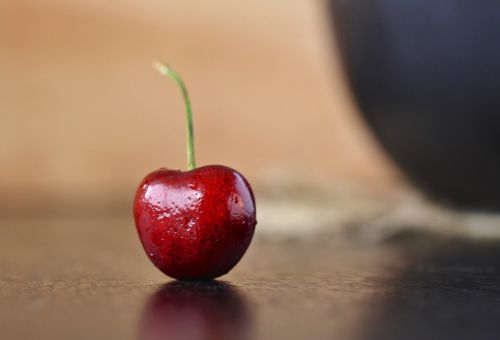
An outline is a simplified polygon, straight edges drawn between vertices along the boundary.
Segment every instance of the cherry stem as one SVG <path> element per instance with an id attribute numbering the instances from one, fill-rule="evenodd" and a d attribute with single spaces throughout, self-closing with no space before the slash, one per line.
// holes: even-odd
<path id="1" fill-rule="evenodd" d="M 153 67 L 160 73 L 168 77 L 175 82 L 180 89 L 182 93 L 184 99 L 186 115 L 187 129 L 187 148 L 188 170 L 192 170 L 196 167 L 195 160 L 194 144 L 193 125 L 193 116 L 189 97 L 187 89 L 181 77 L 171 68 L 166 64 L 156 60 L 153 63 Z"/>

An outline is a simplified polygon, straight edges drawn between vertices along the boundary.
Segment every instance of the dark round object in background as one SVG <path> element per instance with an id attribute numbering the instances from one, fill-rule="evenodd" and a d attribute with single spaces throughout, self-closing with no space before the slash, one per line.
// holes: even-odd
<path id="1" fill-rule="evenodd" d="M 329 5 L 337 38 L 353 91 L 363 114 L 373 131 L 390 155 L 414 183 L 435 198 L 461 206 L 473 208 L 500 209 L 500 1 L 418 0 L 330 0 Z"/>

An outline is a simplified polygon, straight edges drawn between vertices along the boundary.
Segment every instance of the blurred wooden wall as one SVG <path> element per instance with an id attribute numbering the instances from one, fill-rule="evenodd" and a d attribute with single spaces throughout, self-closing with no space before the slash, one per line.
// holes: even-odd
<path id="1" fill-rule="evenodd" d="M 0 0 L 0 201 L 5 202 L 26 202 L 75 198 L 96 200 L 114 197 L 129 197 L 142 177 L 148 172 L 162 166 L 181 168 L 185 167 L 184 120 L 181 96 L 174 85 L 154 72 L 150 65 L 152 57 L 164 58 L 183 75 L 189 87 L 194 107 L 198 164 L 221 163 L 237 168 L 256 184 L 274 176 L 288 176 L 328 183 L 346 181 L 381 187 L 389 187 L 397 182 L 398 176 L 367 131 L 357 113 L 347 89 L 321 1 L 258 0 L 242 2 L 223 0 L 205 1 L 197 0 L 143 1 L 121 0 Z"/>

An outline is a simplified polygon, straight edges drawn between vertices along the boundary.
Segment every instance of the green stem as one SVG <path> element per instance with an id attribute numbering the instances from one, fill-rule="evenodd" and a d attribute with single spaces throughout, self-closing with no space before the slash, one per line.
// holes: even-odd
<path id="1" fill-rule="evenodd" d="M 188 170 L 192 170 L 196 167 L 195 160 L 194 144 L 193 125 L 193 117 L 188 92 L 183 80 L 174 70 L 167 65 L 159 61 L 154 60 L 153 63 L 154 68 L 158 70 L 161 74 L 166 76 L 173 80 L 181 90 L 184 99 L 186 115 L 187 129 L 187 148 Z"/>

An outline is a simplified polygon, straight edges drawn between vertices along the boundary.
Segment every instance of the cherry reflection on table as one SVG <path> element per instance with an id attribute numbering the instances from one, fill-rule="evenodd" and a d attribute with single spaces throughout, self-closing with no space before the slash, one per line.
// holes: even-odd
<path id="1" fill-rule="evenodd" d="M 143 313 L 139 328 L 139 340 L 157 340 L 161 339 L 180 340 L 201 340 L 250 339 L 251 323 L 251 316 L 246 299 L 239 290 L 232 285 L 219 281 L 185 282 L 175 281 L 161 287 L 148 301 Z"/>

